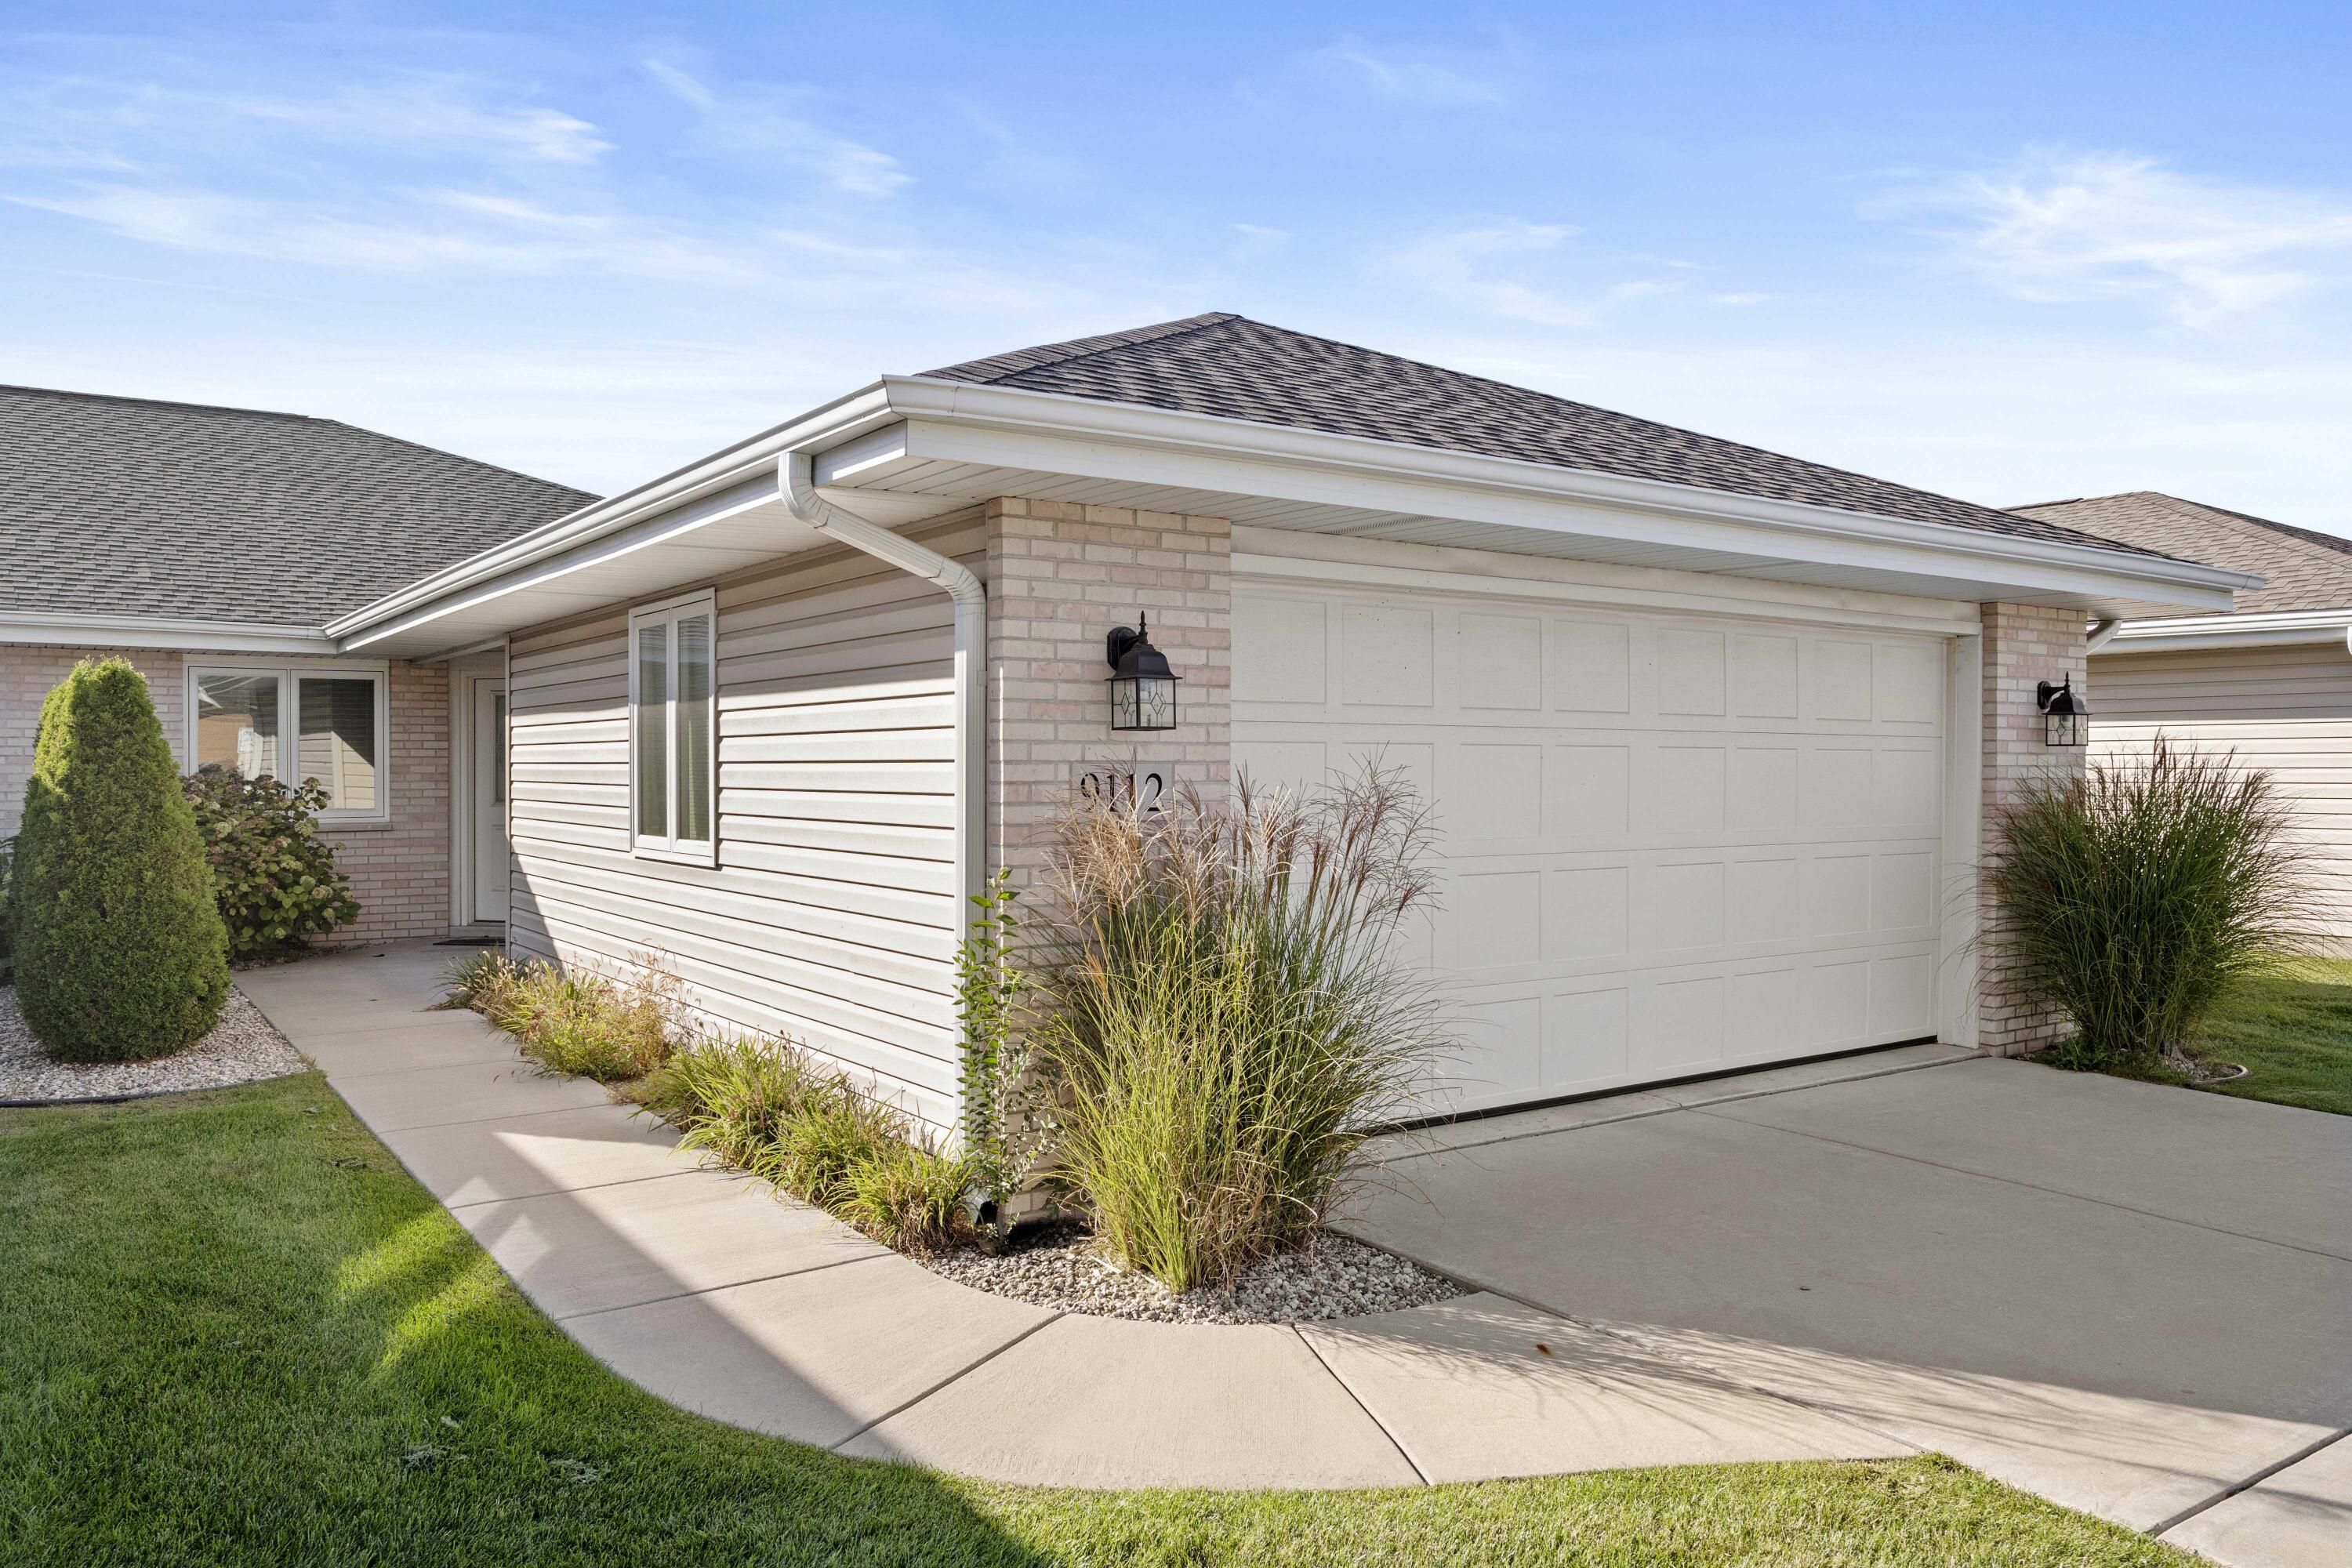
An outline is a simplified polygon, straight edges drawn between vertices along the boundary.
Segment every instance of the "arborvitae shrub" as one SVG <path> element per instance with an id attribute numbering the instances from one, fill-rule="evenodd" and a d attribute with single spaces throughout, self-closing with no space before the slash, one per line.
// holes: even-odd
<path id="1" fill-rule="evenodd" d="M 143 679 L 123 659 L 79 663 L 45 701 L 12 875 L 17 992 L 26 1019 L 54 1058 L 68 1061 L 136 1060 L 172 1054 L 199 1039 L 216 1024 L 227 994 L 226 941 L 194 817 Z"/>

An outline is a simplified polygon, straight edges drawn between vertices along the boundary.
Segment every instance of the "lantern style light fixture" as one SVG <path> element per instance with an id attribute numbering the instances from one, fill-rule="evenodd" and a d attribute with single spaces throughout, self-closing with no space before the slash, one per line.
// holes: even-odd
<path id="1" fill-rule="evenodd" d="M 2089 740 L 2090 709 L 2071 691 L 2071 676 L 2055 684 L 2045 680 L 2037 685 L 2037 703 L 2045 719 L 2045 742 L 2049 747 L 2084 747 Z"/>
<path id="2" fill-rule="evenodd" d="M 1113 731 L 1169 731 L 1177 727 L 1176 686 L 1181 678 L 1173 674 L 1164 656 L 1149 641 L 1147 616 L 1139 617 L 1138 627 L 1118 626 L 1108 632 L 1106 642 L 1107 659 L 1113 672 L 1106 680 L 1110 693 Z"/>

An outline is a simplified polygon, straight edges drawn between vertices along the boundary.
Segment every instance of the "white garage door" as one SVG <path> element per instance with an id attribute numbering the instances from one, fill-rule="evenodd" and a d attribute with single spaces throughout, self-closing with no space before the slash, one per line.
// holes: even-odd
<path id="1" fill-rule="evenodd" d="M 1470 595 L 1344 589 L 1269 583 L 1237 585 L 1234 601 L 1234 750 L 1237 763 L 1261 781 L 1308 781 L 1372 752 L 1406 770 L 1434 803 L 1444 837 L 1443 910 L 1417 938 L 1444 986 L 1463 1047 L 1431 1110 L 1475 1110 L 1925 1037 L 1934 1034 L 1947 645 L 1936 637 L 1573 607 Z"/>

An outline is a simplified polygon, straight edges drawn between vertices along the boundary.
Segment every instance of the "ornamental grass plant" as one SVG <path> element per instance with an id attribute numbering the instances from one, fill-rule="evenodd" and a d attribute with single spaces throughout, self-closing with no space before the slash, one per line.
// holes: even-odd
<path id="1" fill-rule="evenodd" d="M 1030 1034 L 1050 1117 L 1045 1143 L 1055 1183 L 1091 1219 L 1098 1243 L 1119 1264 L 1149 1271 L 1174 1292 L 1223 1282 L 1249 1262 L 1306 1240 L 1356 1177 L 1358 1149 L 1375 1126 L 1404 1110 L 1443 1043 L 1431 992 L 1417 972 L 1400 961 L 1399 938 L 1433 901 L 1431 820 L 1402 773 L 1372 769 L 1317 790 L 1264 790 L 1243 780 L 1229 799 L 1211 804 L 1187 792 L 1160 810 L 1089 796 L 1075 800 L 1054 823 L 1050 897 L 1055 904 L 1040 956 L 1046 1007 Z"/>
<path id="2" fill-rule="evenodd" d="M 2292 813 L 2266 773 L 2239 769 L 2231 756 L 2181 749 L 2160 737 L 2145 758 L 2095 761 L 2084 777 L 2032 783 L 2000 816 L 1987 879 L 1999 911 L 1987 944 L 2012 986 L 2070 1016 L 2077 1034 L 2052 1054 L 2060 1066 L 2145 1068 L 2193 1054 L 2200 1023 L 2234 984 L 2308 946 L 2308 853 L 2294 839 Z"/>

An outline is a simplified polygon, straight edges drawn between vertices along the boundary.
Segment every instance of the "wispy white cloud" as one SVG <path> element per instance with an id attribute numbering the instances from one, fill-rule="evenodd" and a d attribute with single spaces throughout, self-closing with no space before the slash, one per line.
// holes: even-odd
<path id="1" fill-rule="evenodd" d="M 656 58 L 646 61 L 647 74 L 698 115 L 698 139 L 713 150 L 777 158 L 845 194 L 887 197 L 909 184 L 913 178 L 891 154 L 823 127 L 800 110 L 811 95 L 803 89 L 771 87 L 716 89 L 672 60 Z"/>
<path id="2" fill-rule="evenodd" d="M 2071 302 L 2102 297 L 2143 298 L 2185 326 L 2207 331 L 2327 280 L 2342 280 L 2352 251 L 2352 198 L 2187 175 L 2151 157 L 2111 153 L 2070 154 L 2034 151 L 2001 171 L 1958 174 L 1915 184 L 1871 206 L 1879 216 L 1904 216 L 1923 211 L 1957 216 L 1960 226 L 1941 231 L 1950 257 L 2021 299 Z"/>
<path id="3" fill-rule="evenodd" d="M 512 92 L 463 74 L 409 71 L 325 85 L 315 91 L 231 91 L 172 86 L 148 79 L 90 75 L 14 76 L 0 93 L 0 165 L 129 172 L 152 166 L 230 134 L 286 132 L 334 145 L 451 153 L 495 162 L 581 165 L 594 163 L 613 146 L 593 123 L 555 107 L 505 101 Z"/>
<path id="4" fill-rule="evenodd" d="M 1391 253 L 1388 265 L 1396 272 L 1444 301 L 1460 309 L 1556 327 L 1584 328 L 1596 324 L 1611 309 L 1646 298 L 1679 292 L 1685 286 L 1679 278 L 1643 276 L 1582 285 L 1555 280 L 1546 274 L 1564 271 L 1571 261 L 1589 268 L 1591 258 L 1571 251 L 1579 230 L 1570 226 L 1509 220 L 1430 234 Z"/>
<path id="5" fill-rule="evenodd" d="M 1507 104 L 1517 97 L 1517 85 L 1500 70 L 1475 68 L 1422 55 L 1378 51 L 1356 38 L 1345 38 L 1319 51 L 1312 58 L 1318 63 L 1339 73 L 1379 100 L 1396 106 L 1427 110 L 1492 108 Z"/>

